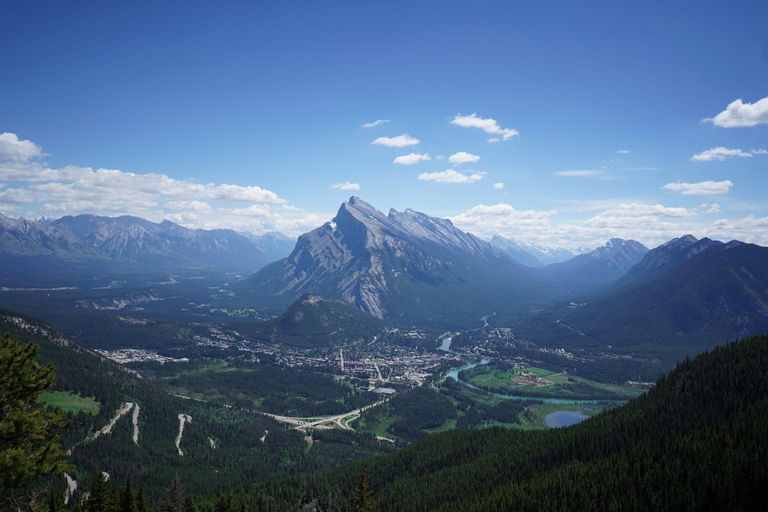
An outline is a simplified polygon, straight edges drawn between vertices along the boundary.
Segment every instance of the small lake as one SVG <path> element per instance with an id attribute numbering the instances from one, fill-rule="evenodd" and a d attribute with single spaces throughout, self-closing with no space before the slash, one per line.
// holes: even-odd
<path id="1" fill-rule="evenodd" d="M 546 425 L 551 428 L 557 428 L 570 426 L 578 423 L 588 418 L 589 417 L 585 415 L 579 410 L 574 411 L 558 411 L 548 414 L 545 418 Z"/>
<path id="2" fill-rule="evenodd" d="M 452 337 L 448 337 L 443 339 L 439 349 L 440 350 L 448 352 L 451 352 L 450 348 L 452 341 Z"/>

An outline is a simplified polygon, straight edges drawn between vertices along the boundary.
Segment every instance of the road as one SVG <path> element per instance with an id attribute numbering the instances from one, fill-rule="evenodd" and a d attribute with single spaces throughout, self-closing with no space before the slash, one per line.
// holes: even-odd
<path id="1" fill-rule="evenodd" d="M 360 416 L 363 412 L 387 402 L 390 399 L 384 399 L 373 404 L 338 415 L 323 417 L 292 417 L 267 413 L 261 413 L 278 421 L 294 425 L 296 430 L 302 430 L 320 427 L 329 427 L 355 431 L 349 424 L 349 423 Z"/>

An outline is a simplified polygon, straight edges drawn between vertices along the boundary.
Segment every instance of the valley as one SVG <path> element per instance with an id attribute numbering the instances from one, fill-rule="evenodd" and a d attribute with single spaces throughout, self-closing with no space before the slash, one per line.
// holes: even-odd
<path id="1" fill-rule="evenodd" d="M 605 246 L 548 266 L 527 267 L 482 241 L 417 212 L 381 214 L 355 197 L 341 207 L 339 221 L 300 241 L 287 263 L 278 261 L 253 274 L 222 268 L 184 268 L 146 273 L 108 271 L 96 280 L 72 275 L 66 287 L 4 286 L 0 293 L 9 331 L 26 339 L 35 334 L 55 340 L 42 353 L 61 368 L 55 388 L 41 398 L 49 405 L 62 407 L 74 424 L 64 439 L 75 467 L 68 475 L 82 489 L 87 489 L 96 468 L 143 486 L 152 501 L 163 492 L 153 472 L 178 472 L 204 492 L 216 492 L 252 481 L 267 482 L 296 473 L 312 473 L 368 457 L 396 451 L 442 433 L 500 428 L 506 431 L 546 431 L 580 423 L 637 401 L 679 360 L 711 346 L 728 333 L 758 329 L 764 320 L 759 289 L 748 284 L 728 299 L 740 304 L 758 304 L 740 330 L 727 329 L 734 321 L 725 310 L 719 333 L 696 337 L 697 344 L 663 342 L 681 333 L 663 322 L 645 334 L 639 324 L 633 337 L 626 334 L 631 318 L 616 335 L 609 330 L 612 305 L 633 300 L 639 322 L 647 322 L 643 306 L 659 302 L 648 294 L 665 294 L 672 304 L 685 300 L 663 286 L 693 271 L 710 279 L 762 280 L 766 275 L 762 247 L 731 243 L 727 245 L 685 237 L 649 251 L 639 244 L 612 238 Z M 263 290 L 300 269 L 285 269 L 328 252 L 315 252 L 313 244 L 337 243 L 340 235 L 345 246 L 339 257 L 400 247 L 388 267 L 400 284 L 364 291 L 365 302 L 346 294 L 346 280 L 325 282 L 334 260 L 314 262 L 317 280 L 266 301 Z M 352 227 L 373 232 L 360 240 L 337 234 Z M 418 271 L 401 259 L 405 256 L 430 264 Z M 74 347 L 88 358 L 74 362 L 66 347 Z M 94 368 L 110 368 L 106 374 L 83 369 L 84 360 Z M 469 294 L 461 281 L 471 280 L 478 287 Z M 359 272 L 359 261 L 337 275 Z M 489 286 L 493 273 L 509 273 Z M 455 274 L 457 268 L 472 268 L 470 274 Z M 35 317 L 53 326 L 37 327 Z M 210 480 L 211 471 L 228 477 Z M 11 310 L 31 316 L 26 321 Z"/>

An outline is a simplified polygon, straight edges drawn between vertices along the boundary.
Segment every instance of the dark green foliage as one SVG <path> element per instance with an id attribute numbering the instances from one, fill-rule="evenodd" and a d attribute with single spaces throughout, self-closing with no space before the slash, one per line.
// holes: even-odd
<path id="1" fill-rule="evenodd" d="M 19 493 L 26 492 L 31 484 L 42 477 L 67 470 L 70 466 L 63 459 L 65 454 L 61 449 L 57 430 L 65 427 L 69 424 L 60 410 L 48 410 L 38 402 L 38 397 L 54 383 L 54 368 L 50 363 L 41 368 L 37 361 L 39 346 L 31 341 L 24 345 L 7 334 L 0 339 L 0 503 L 18 505 Z"/>
<path id="2" fill-rule="evenodd" d="M 137 503 L 136 496 L 131 486 L 130 478 L 128 478 L 125 485 L 123 487 L 120 492 L 119 507 L 119 512 L 138 512 L 138 507 Z"/>
<path id="3" fill-rule="evenodd" d="M 113 486 L 107 480 L 103 472 L 98 471 L 93 478 L 89 493 L 83 504 L 83 508 L 85 512 L 117 512 L 119 503 L 117 493 Z"/>
<path id="4" fill-rule="evenodd" d="M 364 340 L 371 340 L 382 332 L 386 324 L 381 320 L 362 311 L 347 302 L 329 299 L 316 295 L 304 295 L 291 305 L 285 313 L 275 320 L 265 322 L 264 329 L 273 336 L 273 340 L 288 345 L 303 347 L 316 347 L 349 343 Z"/>
<path id="5" fill-rule="evenodd" d="M 165 498 L 160 508 L 160 512 L 185 512 L 185 498 L 180 477 L 177 473 L 173 479 L 168 489 L 167 489 Z"/>
<path id="6" fill-rule="evenodd" d="M 386 430 L 391 434 L 407 441 L 415 441 L 427 435 L 423 430 L 439 427 L 447 421 L 457 417 L 456 410 L 452 401 L 446 396 L 432 389 L 425 387 L 418 387 L 395 396 L 389 402 L 366 413 L 366 421 L 375 422 L 382 418 L 396 418 Z"/>
<path id="7" fill-rule="evenodd" d="M 342 507 L 333 490 L 349 495 L 357 485 L 359 472 L 365 471 L 382 510 L 444 511 L 473 510 L 655 510 L 763 510 L 768 499 L 768 373 L 768 334 L 725 346 L 683 362 L 648 393 L 626 405 L 564 429 L 524 432 L 493 428 L 470 431 L 454 431 L 431 436 L 392 455 L 347 465 L 325 474 L 255 486 L 248 492 L 261 503 L 272 503 L 270 510 L 289 510 L 298 504 L 318 500 L 320 508 Z"/>
<path id="8" fill-rule="evenodd" d="M 225 371 L 207 370 L 208 361 L 198 363 L 166 364 L 151 363 L 152 375 L 174 392 L 184 391 L 184 395 L 202 393 L 209 400 L 256 410 L 255 401 L 261 401 L 258 409 L 270 413 L 296 416 L 331 415 L 339 414 L 376 402 L 376 394 L 358 392 L 348 384 L 335 381 L 332 377 L 311 371 L 281 367 L 272 364 L 230 363 Z M 143 368 L 150 368 L 146 363 Z M 211 366 L 217 362 L 211 361 Z"/>
<path id="9" fill-rule="evenodd" d="M 359 478 L 359 485 L 353 492 L 349 499 L 350 505 L 350 510 L 353 512 L 378 512 L 378 507 L 374 499 L 373 494 L 369 487 L 367 476 L 365 472 L 361 472 Z"/>
<path id="10" fill-rule="evenodd" d="M 268 417 L 249 411 L 174 397 L 157 388 L 147 379 L 140 378 L 119 365 L 96 354 L 42 322 L 9 311 L 0 311 L 0 331 L 7 330 L 25 341 L 39 339 L 41 362 L 54 362 L 57 372 L 53 388 L 93 397 L 102 405 L 98 414 L 67 414 L 72 421 L 71 427 L 61 432 L 63 447 L 75 447 L 70 458 L 75 468 L 69 473 L 78 483 L 78 490 L 69 503 L 78 503 L 97 471 L 108 471 L 113 482 L 124 483 L 129 477 L 133 486 L 144 488 L 137 498 L 137 509 L 144 512 L 147 503 L 156 505 L 162 502 L 166 489 L 177 472 L 187 488 L 198 494 L 219 492 L 248 483 L 302 472 L 317 471 L 395 448 L 351 432 L 344 438 L 328 437 L 327 442 L 317 443 L 308 451 L 302 433 L 289 429 Z M 123 402 L 140 404 L 138 446 L 133 441 L 133 428 L 130 412 L 116 422 L 111 432 L 91 442 L 82 442 L 91 434 L 105 426 Z M 194 421 L 186 424 L 181 445 L 185 456 L 179 456 L 175 443 L 181 413 L 191 415 Z M 49 487 L 56 492 L 63 491 L 63 479 L 57 477 Z M 209 437 L 214 440 L 216 448 L 211 448 Z M 258 440 L 269 430 L 263 443 Z"/>

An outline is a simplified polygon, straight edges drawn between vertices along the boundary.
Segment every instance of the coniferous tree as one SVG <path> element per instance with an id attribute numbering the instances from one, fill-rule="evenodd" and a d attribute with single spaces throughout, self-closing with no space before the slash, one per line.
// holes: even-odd
<path id="1" fill-rule="evenodd" d="M 366 473 L 364 471 L 360 473 L 359 480 L 359 484 L 350 497 L 349 501 L 351 506 L 351 510 L 355 512 L 378 512 L 378 507 L 373 497 L 373 492 L 369 489 L 369 485 Z"/>
<path id="2" fill-rule="evenodd" d="M 198 512 L 198 508 L 194 498 L 190 495 L 187 495 L 184 499 L 184 512 Z"/>
<path id="3" fill-rule="evenodd" d="M 106 476 L 103 472 L 99 471 L 95 475 L 87 498 L 84 503 L 84 507 L 85 512 L 115 512 L 115 498 L 112 486 L 107 480 Z"/>
<path id="4" fill-rule="evenodd" d="M 136 496 L 137 512 L 150 512 L 150 508 L 148 504 L 145 492 L 143 486 L 141 486 Z"/>
<path id="5" fill-rule="evenodd" d="M 233 498 L 231 494 L 227 494 L 220 496 L 215 506 L 214 512 L 236 512 L 237 508 L 234 502 Z"/>
<path id="6" fill-rule="evenodd" d="M 24 502 L 31 503 L 33 499 L 29 486 L 40 477 L 67 470 L 70 466 L 63 458 L 65 454 L 60 447 L 56 429 L 66 428 L 68 423 L 63 413 L 58 409 L 51 411 L 38 401 L 39 396 L 50 387 L 54 379 L 54 369 L 51 363 L 41 368 L 35 360 L 40 348 L 33 342 L 23 345 L 6 334 L 0 341 L 0 476 L 0 503 L 17 508 Z"/>
<path id="7" fill-rule="evenodd" d="M 128 478 L 120 493 L 120 502 L 119 506 L 120 512 L 138 512 L 138 508 L 135 494 L 131 486 L 130 478 Z"/>
<path id="8" fill-rule="evenodd" d="M 180 478 L 177 472 L 170 486 L 167 490 L 165 499 L 160 508 L 161 512 L 184 512 L 184 494 Z"/>

